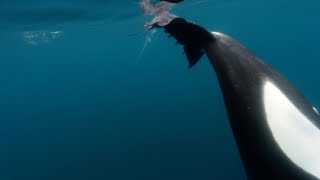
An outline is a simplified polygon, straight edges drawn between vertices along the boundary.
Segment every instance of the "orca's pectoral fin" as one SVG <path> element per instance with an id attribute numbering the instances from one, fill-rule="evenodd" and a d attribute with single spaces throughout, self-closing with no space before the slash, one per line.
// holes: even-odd
<path id="1" fill-rule="evenodd" d="M 189 64 L 189 68 L 191 68 L 198 63 L 201 58 L 204 54 L 204 52 L 202 48 L 196 46 L 192 46 L 186 45 L 184 47 L 184 51 L 188 59 Z"/>

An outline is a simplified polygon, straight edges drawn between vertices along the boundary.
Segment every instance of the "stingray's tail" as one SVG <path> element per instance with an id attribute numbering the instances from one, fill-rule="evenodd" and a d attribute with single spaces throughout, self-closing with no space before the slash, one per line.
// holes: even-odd
<path id="1" fill-rule="evenodd" d="M 204 47 L 209 43 L 215 40 L 211 33 L 202 27 L 190 22 L 189 22 L 182 18 L 176 18 L 167 25 L 164 27 L 167 33 L 168 33 L 178 41 L 178 43 L 182 44 L 184 47 L 184 51 L 188 59 L 190 68 L 197 64 L 198 61 L 200 60 L 204 53 Z"/>

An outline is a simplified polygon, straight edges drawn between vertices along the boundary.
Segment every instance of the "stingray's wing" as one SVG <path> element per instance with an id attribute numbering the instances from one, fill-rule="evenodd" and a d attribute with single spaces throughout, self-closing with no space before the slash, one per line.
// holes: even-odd
<path id="1" fill-rule="evenodd" d="M 164 26 L 170 23 L 173 19 L 177 18 L 178 17 L 168 12 L 176 3 L 165 1 L 161 1 L 154 6 L 151 4 L 151 0 L 142 0 L 140 4 L 140 6 L 144 12 L 145 15 L 156 15 L 156 17 L 149 23 L 150 22 L 146 22 L 144 27 L 148 30 L 153 28 L 156 25 L 160 26 Z"/>
<path id="2" fill-rule="evenodd" d="M 142 0 L 140 4 L 140 6 L 144 13 L 144 15 L 154 15 L 153 13 L 155 10 L 155 5 L 154 7 L 151 3 L 150 4 L 151 0 Z"/>
<path id="3" fill-rule="evenodd" d="M 152 29 L 155 25 L 160 26 L 165 26 L 169 24 L 170 22 L 176 18 L 177 18 L 179 17 L 175 15 L 170 13 L 167 11 L 164 12 L 159 14 L 149 23 L 150 22 L 146 22 L 144 27 L 148 30 Z"/>
<path id="4" fill-rule="evenodd" d="M 155 6 L 151 4 L 151 0 L 142 0 L 140 4 L 141 9 L 144 11 L 144 15 L 158 15 L 164 12 L 169 11 L 172 7 L 176 5 L 176 3 L 174 3 L 166 1 L 161 1 L 155 5 Z"/>

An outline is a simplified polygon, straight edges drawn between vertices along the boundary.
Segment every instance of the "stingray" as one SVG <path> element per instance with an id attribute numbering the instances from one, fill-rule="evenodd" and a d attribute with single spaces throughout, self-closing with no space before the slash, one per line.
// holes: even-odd
<path id="1" fill-rule="evenodd" d="M 169 12 L 176 4 L 181 2 L 184 0 L 161 0 L 155 5 L 151 4 L 151 0 L 142 0 L 142 1 L 140 4 L 141 9 L 144 11 L 144 15 L 153 15 L 157 16 L 150 22 L 146 22 L 143 27 L 147 30 L 149 30 L 156 26 L 160 26 L 162 27 L 167 25 L 173 20 L 179 17 Z"/>

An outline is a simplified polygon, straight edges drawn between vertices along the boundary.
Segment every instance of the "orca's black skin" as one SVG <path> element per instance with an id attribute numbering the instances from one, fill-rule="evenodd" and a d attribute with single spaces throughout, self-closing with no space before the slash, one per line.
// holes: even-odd
<path id="1" fill-rule="evenodd" d="M 205 52 L 207 55 L 218 77 L 232 130 L 249 180 L 317 180 L 318 178 L 310 174 L 295 164 L 286 156 L 272 136 L 272 133 L 267 123 L 266 115 L 263 109 L 263 97 L 262 89 L 264 84 L 267 79 L 276 85 L 297 108 L 320 130 L 320 116 L 314 111 L 312 106 L 300 92 L 294 88 L 288 80 L 254 55 L 245 47 L 235 40 L 223 34 L 213 34 L 198 25 L 188 22 L 184 19 L 178 18 L 165 27 L 166 31 L 175 38 L 183 45 L 189 60 L 191 66 L 195 65 L 201 57 L 200 53 Z"/>
<path id="2" fill-rule="evenodd" d="M 189 62 L 189 66 L 190 68 L 194 66 L 200 59 L 203 56 L 204 52 L 204 46 L 209 42 L 213 42 L 214 38 L 211 33 L 210 33 L 205 29 L 193 23 L 191 23 L 182 18 L 176 18 L 167 25 L 164 27 L 166 32 L 168 33 L 175 38 L 178 42 L 184 46 L 184 51 L 187 56 Z"/>
<path id="3" fill-rule="evenodd" d="M 161 0 L 159 1 L 164 1 L 172 3 L 179 3 L 185 0 Z"/>

